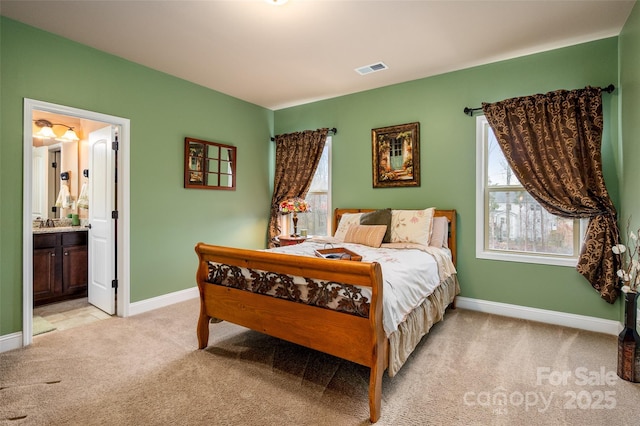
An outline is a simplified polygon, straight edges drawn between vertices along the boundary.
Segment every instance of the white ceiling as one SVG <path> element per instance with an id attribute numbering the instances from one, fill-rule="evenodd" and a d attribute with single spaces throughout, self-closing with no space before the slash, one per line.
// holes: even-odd
<path id="1" fill-rule="evenodd" d="M 600 0 L 541 1 L 513 0 L 438 1 L 292 0 L 282 6 L 275 6 L 262 0 L 66 1 L 0 0 L 0 14 L 146 66 L 273 110 L 357 92 L 556 48 L 618 35 L 636 1 Z M 362 76 L 353 69 L 382 61 L 390 69 Z"/>

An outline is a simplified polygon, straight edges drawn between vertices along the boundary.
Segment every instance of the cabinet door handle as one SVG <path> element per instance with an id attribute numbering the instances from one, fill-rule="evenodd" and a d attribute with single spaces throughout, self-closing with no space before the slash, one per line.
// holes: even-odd
<path id="1" fill-rule="evenodd" d="M 68 256 L 69 254 L 68 250 L 67 252 L 66 250 L 64 253 L 65 256 Z"/>
<path id="2" fill-rule="evenodd" d="M 85 228 L 91 229 L 92 228 L 91 224 L 87 224 L 86 226 L 85 224 Z"/>
<path id="3" fill-rule="evenodd" d="M 55 257 L 55 253 L 51 253 L 50 255 L 51 257 Z"/>

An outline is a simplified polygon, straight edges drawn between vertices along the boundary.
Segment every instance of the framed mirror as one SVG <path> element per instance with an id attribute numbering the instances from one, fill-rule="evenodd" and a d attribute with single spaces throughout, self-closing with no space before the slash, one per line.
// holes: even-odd
<path id="1" fill-rule="evenodd" d="M 184 188 L 210 189 L 225 190 L 235 190 L 236 186 L 236 147 L 228 145 L 191 138 L 185 138 L 184 171 Z"/>

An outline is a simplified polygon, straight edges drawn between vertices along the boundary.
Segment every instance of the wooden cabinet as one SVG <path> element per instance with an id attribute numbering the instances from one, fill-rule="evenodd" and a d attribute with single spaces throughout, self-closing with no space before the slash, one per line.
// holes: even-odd
<path id="1" fill-rule="evenodd" d="M 34 234 L 33 269 L 33 291 L 34 305 L 45 303 L 40 301 L 54 297 L 61 285 L 60 281 L 61 277 L 61 272 L 58 267 L 59 251 L 55 247 L 41 248 L 35 248 L 35 241 L 36 237 Z"/>
<path id="2" fill-rule="evenodd" d="M 33 234 L 33 288 L 34 306 L 86 296 L 88 279 L 88 261 L 87 232 L 83 231 L 39 234 Z"/>

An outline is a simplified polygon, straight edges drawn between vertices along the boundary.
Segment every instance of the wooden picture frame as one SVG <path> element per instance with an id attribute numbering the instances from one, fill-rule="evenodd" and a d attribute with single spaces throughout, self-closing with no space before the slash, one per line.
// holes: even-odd
<path id="1" fill-rule="evenodd" d="M 186 137 L 184 141 L 184 188 L 190 188 L 203 189 L 232 190 L 236 190 L 236 169 L 237 151 L 235 146 Z"/>
<path id="2" fill-rule="evenodd" d="M 373 188 L 396 187 L 420 187 L 419 123 L 417 122 L 372 129 L 372 160 Z"/>

